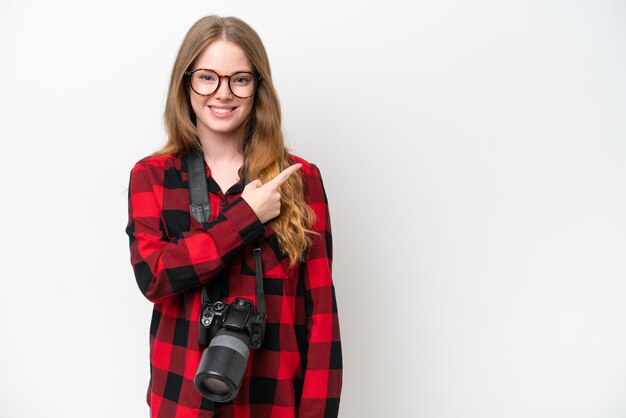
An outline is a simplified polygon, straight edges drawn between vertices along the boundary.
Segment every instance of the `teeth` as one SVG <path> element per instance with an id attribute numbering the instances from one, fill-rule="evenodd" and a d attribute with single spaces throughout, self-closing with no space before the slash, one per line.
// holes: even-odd
<path id="1" fill-rule="evenodd" d="M 219 108 L 211 107 L 211 109 L 217 113 L 227 113 L 233 110 L 233 108 Z"/>

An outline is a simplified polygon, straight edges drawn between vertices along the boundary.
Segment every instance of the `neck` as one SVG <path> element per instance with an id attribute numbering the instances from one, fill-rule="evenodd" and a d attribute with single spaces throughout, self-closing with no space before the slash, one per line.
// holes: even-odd
<path id="1" fill-rule="evenodd" d="M 242 142 L 243 132 L 238 131 L 229 133 L 218 133 L 199 129 L 199 138 L 205 158 L 207 162 L 226 163 L 236 161 L 242 161 L 243 157 L 243 153 L 240 145 Z"/>

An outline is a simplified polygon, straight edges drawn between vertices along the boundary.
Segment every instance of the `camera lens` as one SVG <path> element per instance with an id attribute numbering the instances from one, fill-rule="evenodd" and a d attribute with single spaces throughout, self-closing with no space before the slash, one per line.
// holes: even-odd
<path id="1" fill-rule="evenodd" d="M 238 332 L 222 327 L 211 341 L 209 346 L 203 351 L 194 382 L 195 387 L 203 397 L 215 402 L 227 402 L 235 398 L 239 390 L 247 365 L 251 343 L 249 338 L 245 332 Z"/>
<path id="2" fill-rule="evenodd" d="M 214 378 L 207 378 L 202 382 L 208 391 L 218 395 L 222 395 L 227 394 L 230 390 L 229 385 L 222 381 Z"/>

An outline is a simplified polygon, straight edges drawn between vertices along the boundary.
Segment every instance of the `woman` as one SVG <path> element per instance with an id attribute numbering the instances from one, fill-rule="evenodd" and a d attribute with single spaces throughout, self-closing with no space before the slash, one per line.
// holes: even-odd
<path id="1" fill-rule="evenodd" d="M 342 380 L 342 358 L 337 308 L 332 277 L 332 242 L 328 206 L 319 168 L 303 159 L 287 152 L 283 141 L 279 103 L 272 82 L 267 53 L 257 33 L 243 21 L 232 17 L 207 16 L 193 24 L 180 48 L 172 71 L 164 118 L 169 140 L 159 152 L 140 160 L 130 172 L 129 221 L 126 230 L 130 240 L 131 263 L 140 290 L 154 305 L 150 331 L 151 377 L 147 395 L 152 417 L 225 417 L 320 418 L 337 417 Z M 238 393 L 231 402 L 214 402 L 202 396 L 193 383 L 204 348 L 198 341 L 198 323 L 202 307 L 201 296 L 203 287 L 228 305 L 236 298 L 245 298 L 257 304 L 254 245 L 260 243 L 264 297 L 267 315 L 264 341 L 260 348 L 251 350 Z M 199 150 L 203 156 L 211 213 L 207 222 L 197 221 L 190 214 L 188 155 Z"/>

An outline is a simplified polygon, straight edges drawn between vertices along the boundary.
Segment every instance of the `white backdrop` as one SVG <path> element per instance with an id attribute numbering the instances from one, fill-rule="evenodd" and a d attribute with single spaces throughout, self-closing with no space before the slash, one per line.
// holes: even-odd
<path id="1" fill-rule="evenodd" d="M 148 380 L 148 334 L 151 306 L 135 286 L 125 233 L 128 175 L 133 163 L 161 146 L 165 139 L 161 117 L 169 74 L 178 47 L 190 25 L 205 14 L 235 15 L 251 23 L 267 46 L 284 112 L 285 132 L 293 152 L 320 166 L 330 202 L 335 249 L 334 276 L 338 299 L 344 355 L 344 384 L 341 417 L 497 418 L 626 417 L 626 268 L 624 255 L 626 248 L 626 5 L 621 1 L 383 1 L 265 1 L 111 2 L 4 0 L 0 4 L 0 121 L 2 144 L 2 276 L 0 296 L 0 416 L 10 418 L 125 418 L 146 416 L 145 393 Z"/>

